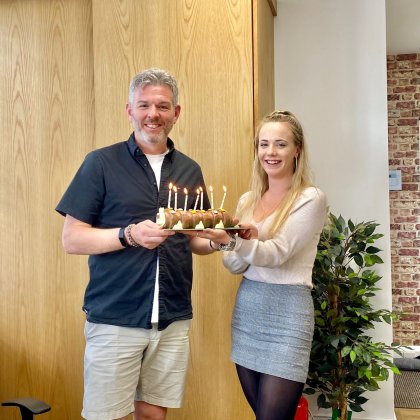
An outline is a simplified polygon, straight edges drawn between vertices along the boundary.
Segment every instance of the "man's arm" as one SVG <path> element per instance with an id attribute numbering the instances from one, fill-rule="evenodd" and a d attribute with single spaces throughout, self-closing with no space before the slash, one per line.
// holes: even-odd
<path id="1" fill-rule="evenodd" d="M 65 251 L 70 254 L 89 255 L 93 255 L 120 250 L 124 248 L 118 238 L 120 227 L 107 229 L 96 228 L 69 215 L 66 215 L 62 235 L 62 242 Z M 149 220 L 147 220 L 131 226 L 131 236 L 135 243 L 149 249 L 153 249 L 162 243 L 169 236 L 173 235 L 175 232 L 165 231 L 156 224 Z"/>
<path id="2" fill-rule="evenodd" d="M 95 228 L 90 225 L 68 215 L 66 215 L 62 235 L 62 241 L 64 250 L 69 254 L 92 255 L 104 253 L 123 249 L 118 237 L 119 228 L 105 229 Z"/>

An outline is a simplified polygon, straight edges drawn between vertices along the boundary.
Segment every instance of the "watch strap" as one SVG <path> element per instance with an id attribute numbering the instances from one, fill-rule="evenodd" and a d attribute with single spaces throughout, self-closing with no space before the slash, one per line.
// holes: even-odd
<path id="1" fill-rule="evenodd" d="M 122 226 L 119 230 L 119 232 L 118 237 L 121 244 L 125 248 L 129 246 L 125 238 L 124 231 L 125 233 L 125 228 L 123 227 Z"/>

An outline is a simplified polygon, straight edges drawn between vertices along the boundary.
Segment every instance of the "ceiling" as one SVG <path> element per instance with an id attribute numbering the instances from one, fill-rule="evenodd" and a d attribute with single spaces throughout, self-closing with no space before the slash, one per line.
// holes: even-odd
<path id="1" fill-rule="evenodd" d="M 389 54 L 420 53 L 420 0 L 386 0 L 387 52 Z"/>

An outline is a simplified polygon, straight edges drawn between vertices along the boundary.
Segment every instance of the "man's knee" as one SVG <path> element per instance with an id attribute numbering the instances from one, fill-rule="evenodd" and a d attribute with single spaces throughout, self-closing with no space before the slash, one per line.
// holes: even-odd
<path id="1" fill-rule="evenodd" d="M 143 401 L 135 401 L 135 407 L 134 420 L 165 420 L 167 411 L 167 408 L 150 404 Z"/>

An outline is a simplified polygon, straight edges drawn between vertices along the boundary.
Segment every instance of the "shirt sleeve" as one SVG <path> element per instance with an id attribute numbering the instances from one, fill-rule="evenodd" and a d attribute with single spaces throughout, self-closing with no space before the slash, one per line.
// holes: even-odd
<path id="1" fill-rule="evenodd" d="M 230 257 L 236 263 L 231 262 L 232 267 L 238 267 L 239 261 L 256 266 L 271 268 L 279 267 L 283 264 L 290 258 L 307 246 L 320 232 L 324 226 L 326 215 L 326 198 L 322 191 L 315 188 L 310 188 L 304 192 L 298 200 L 283 227 L 273 238 L 265 241 L 255 240 L 245 240 L 241 238 L 237 238 L 236 248 L 233 252 L 237 254 L 237 258 Z"/>
<path id="2" fill-rule="evenodd" d="M 103 166 L 97 154 L 91 151 L 86 157 L 57 206 L 56 211 L 63 215 L 68 214 L 77 219 L 89 224 L 94 225 L 96 218 L 102 209 L 105 192 Z"/>

